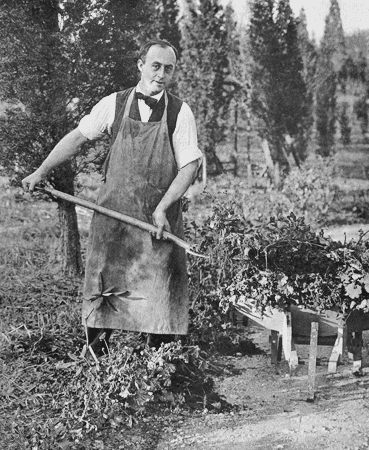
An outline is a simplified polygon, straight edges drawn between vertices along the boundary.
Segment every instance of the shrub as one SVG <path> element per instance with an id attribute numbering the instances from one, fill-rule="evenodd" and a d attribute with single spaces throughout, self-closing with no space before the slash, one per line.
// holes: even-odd
<path id="1" fill-rule="evenodd" d="M 295 167 L 284 181 L 282 192 L 293 206 L 289 212 L 293 212 L 297 215 L 302 215 L 308 223 L 320 224 L 324 221 L 337 196 L 338 189 L 334 180 L 334 176 L 337 170 L 333 158 L 324 158 L 317 155 L 310 158 L 302 165 L 301 169 Z"/>

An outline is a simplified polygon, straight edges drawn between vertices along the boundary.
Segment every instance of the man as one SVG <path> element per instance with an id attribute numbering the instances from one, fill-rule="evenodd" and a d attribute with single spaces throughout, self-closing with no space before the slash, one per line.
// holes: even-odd
<path id="1" fill-rule="evenodd" d="M 197 146 L 196 126 L 193 115 L 188 105 L 166 91 L 173 77 L 177 61 L 177 51 L 168 41 L 152 40 L 142 46 L 137 66 L 141 74 L 138 86 L 104 97 L 81 122 L 78 127 L 63 138 L 55 147 L 40 167 L 22 182 L 24 189 L 32 192 L 36 184 L 42 181 L 52 169 L 76 154 L 81 144 L 88 140 L 97 139 L 107 132 L 111 137 L 111 148 L 103 167 L 104 182 L 100 189 L 97 203 L 108 208 L 154 224 L 157 228 L 156 236 L 95 212 L 91 225 L 87 257 L 82 318 L 88 332 L 88 344 L 96 345 L 102 332 L 107 340 L 113 328 L 148 333 L 150 345 L 158 345 L 166 336 L 187 334 L 188 320 L 188 285 L 184 250 L 162 238 L 165 229 L 183 238 L 183 230 L 180 199 L 195 177 L 202 155 Z"/>

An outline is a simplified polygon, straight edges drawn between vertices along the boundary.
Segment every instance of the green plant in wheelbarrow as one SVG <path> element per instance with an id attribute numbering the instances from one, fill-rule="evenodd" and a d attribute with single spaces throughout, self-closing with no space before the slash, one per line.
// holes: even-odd
<path id="1" fill-rule="evenodd" d="M 299 313 L 305 309 L 323 316 L 329 313 L 335 318 L 346 320 L 354 328 L 369 329 L 369 274 L 369 243 L 363 232 L 357 241 L 337 242 L 325 236 L 323 231 L 315 233 L 303 218 L 299 218 L 292 214 L 270 218 L 268 223 L 253 227 L 246 223 L 234 204 L 218 206 L 211 217 L 201 230 L 196 231 L 202 238 L 201 251 L 211 255 L 211 261 L 196 261 L 199 290 L 198 295 L 207 298 L 200 288 L 206 286 L 213 302 L 218 302 L 220 310 L 224 312 L 235 307 L 247 315 L 251 310 L 256 311 L 258 317 L 267 316 L 271 311 L 282 312 L 293 310 Z"/>
<path id="2" fill-rule="evenodd" d="M 240 269 L 229 285 L 223 288 L 223 296 L 229 297 L 242 295 L 253 300 L 262 312 L 267 306 L 285 310 L 292 305 L 299 305 L 321 311 L 328 309 L 333 309 L 345 315 L 358 308 L 368 313 L 369 287 L 369 244 L 363 233 L 358 240 L 344 243 L 333 241 L 322 232 L 318 234 L 314 233 L 304 220 L 292 214 L 286 217 L 272 218 L 269 223 L 243 236 L 244 256 Z"/>

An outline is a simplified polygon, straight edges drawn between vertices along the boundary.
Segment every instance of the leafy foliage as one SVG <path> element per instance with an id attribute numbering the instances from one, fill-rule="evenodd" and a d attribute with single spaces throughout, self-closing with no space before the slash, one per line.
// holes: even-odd
<path id="1" fill-rule="evenodd" d="M 60 363 L 57 367 L 64 372 L 64 382 L 61 390 L 64 402 L 59 401 L 59 405 L 64 403 L 63 415 L 68 420 L 73 421 L 78 420 L 87 431 L 108 421 L 115 423 L 123 422 L 132 423 L 133 416 L 144 413 L 147 404 L 154 401 L 168 403 L 174 407 L 184 402 L 184 395 L 181 390 L 177 395 L 172 390 L 172 379 L 174 372 L 179 379 L 184 366 L 192 365 L 192 369 L 196 370 L 196 362 L 200 361 L 198 347 L 184 348 L 180 343 L 164 344 L 158 350 L 148 348 L 143 345 L 133 348 L 132 342 L 128 345 L 118 344 L 111 349 L 108 357 L 102 358 L 96 367 L 83 360 L 78 360 L 74 362 Z"/>
<path id="2" fill-rule="evenodd" d="M 189 239 L 198 242 L 198 250 L 210 257 L 206 259 L 197 258 L 189 255 L 190 295 L 192 302 L 190 306 L 190 322 L 189 339 L 205 348 L 212 347 L 217 348 L 231 330 L 231 324 L 219 305 L 218 286 L 225 285 L 234 272 L 235 264 L 232 257 L 242 251 L 223 244 L 224 236 L 234 230 L 241 230 L 246 223 L 240 214 L 236 214 L 234 210 L 226 207 L 220 203 L 214 206 L 214 212 L 211 218 L 207 219 L 201 227 L 197 226 L 195 222 L 187 224 L 187 232 Z"/>
<path id="3" fill-rule="evenodd" d="M 268 222 L 271 216 L 286 215 L 293 211 L 296 215 L 303 215 L 307 223 L 317 226 L 325 226 L 336 217 L 342 206 L 340 200 L 344 198 L 347 206 L 352 204 L 352 198 L 345 196 L 340 190 L 335 180 L 335 176 L 339 173 L 335 160 L 332 158 L 310 157 L 299 168 L 295 167 L 285 178 L 282 189 L 278 190 L 268 187 L 256 186 L 247 190 L 245 182 L 241 177 L 238 181 L 230 178 L 224 196 L 219 192 L 214 192 L 213 202 L 227 203 L 229 198 L 233 198 L 240 214 L 250 226 L 258 226 Z M 348 221 L 352 220 L 352 215 L 349 219 L 345 210 Z"/>
<path id="4" fill-rule="evenodd" d="M 333 159 L 317 157 L 309 157 L 301 167 L 293 169 L 286 178 L 281 192 L 287 197 L 290 203 L 290 209 L 297 215 L 302 215 L 308 223 L 315 224 L 324 222 L 338 195 L 338 188 L 334 181 L 337 170 Z"/>
<path id="5" fill-rule="evenodd" d="M 256 227 L 247 226 L 243 218 L 235 212 L 235 205 L 225 205 L 216 207 L 213 217 L 205 224 L 201 245 L 202 251 L 209 250 L 212 257 L 211 262 L 199 263 L 204 269 L 206 276 L 200 279 L 200 290 L 205 287 L 204 291 L 217 295 L 212 301 L 218 302 L 225 312 L 232 304 L 238 301 L 252 302 L 262 312 L 268 306 L 286 310 L 292 304 L 299 305 L 317 310 L 334 309 L 345 314 L 354 309 L 369 311 L 368 304 L 369 297 L 368 272 L 369 242 L 363 239 L 363 234 L 357 242 L 341 243 L 325 237 L 323 231 L 316 235 L 302 217 L 298 218 L 292 213 L 287 216 L 271 217 L 269 222 Z"/>

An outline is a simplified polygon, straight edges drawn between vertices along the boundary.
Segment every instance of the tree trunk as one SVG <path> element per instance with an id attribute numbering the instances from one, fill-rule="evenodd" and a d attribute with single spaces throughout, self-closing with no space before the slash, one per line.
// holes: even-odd
<path id="1" fill-rule="evenodd" d="M 233 172 L 234 176 L 238 176 L 238 102 L 236 102 L 234 110 L 234 144 L 232 157 L 232 161 L 234 166 L 233 168 Z"/>
<path id="2" fill-rule="evenodd" d="M 61 242 L 62 268 L 63 272 L 68 274 L 75 275 L 81 274 L 83 270 L 81 254 L 80 238 L 76 212 L 74 204 L 64 201 L 58 201 L 59 217 L 61 228 Z M 54 177 L 55 186 L 58 190 L 74 196 L 74 180 L 75 174 L 71 162 L 67 162 L 58 168 L 57 172 Z"/>
<path id="3" fill-rule="evenodd" d="M 223 172 L 223 166 L 214 149 L 207 149 L 206 153 L 207 161 L 208 173 L 215 175 L 218 175 Z"/>
<path id="4" fill-rule="evenodd" d="M 263 139 L 262 142 L 262 147 L 263 151 L 268 174 L 271 179 L 274 183 L 275 171 L 273 160 L 271 154 L 270 148 L 267 139 Z"/>
<path id="5" fill-rule="evenodd" d="M 81 256 L 80 237 L 78 227 L 75 205 L 65 201 L 58 202 L 59 214 L 59 219 L 61 226 L 62 272 L 71 275 L 80 275 L 83 271 L 82 260 Z"/>

